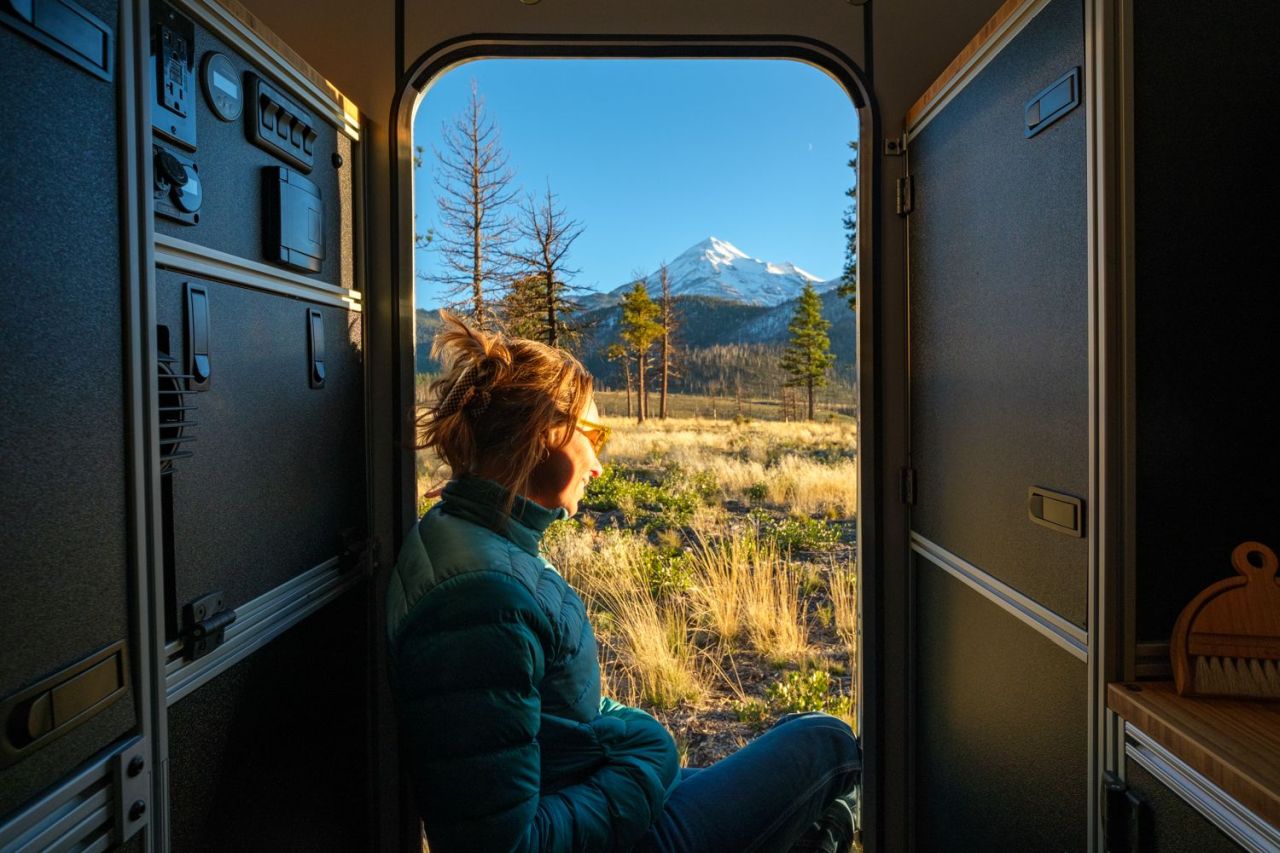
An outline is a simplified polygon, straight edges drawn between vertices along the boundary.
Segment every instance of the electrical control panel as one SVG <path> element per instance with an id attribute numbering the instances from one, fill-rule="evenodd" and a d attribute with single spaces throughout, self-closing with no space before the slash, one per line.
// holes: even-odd
<path id="1" fill-rule="evenodd" d="M 187 225 L 199 224 L 199 211 L 203 198 L 203 191 L 198 167 L 192 159 L 170 150 L 159 144 L 153 144 L 153 200 L 156 214 Z"/>
<path id="2" fill-rule="evenodd" d="M 323 236 L 324 206 L 320 191 L 314 183 L 291 169 L 280 167 L 271 167 L 264 170 L 264 251 L 268 260 L 306 272 L 320 272 L 325 253 Z"/>
<path id="3" fill-rule="evenodd" d="M 247 88 L 254 107 L 252 114 L 254 120 L 245 125 L 249 140 L 279 157 L 306 174 L 312 170 L 317 136 L 315 121 L 274 87 L 256 75 L 249 74 Z"/>
<path id="4" fill-rule="evenodd" d="M 151 64 L 153 89 L 156 98 L 152 111 L 152 127 L 165 138 L 192 151 L 197 147 L 195 64 L 195 29 L 191 20 L 181 15 L 165 3 L 157 2 L 152 5 Z"/>

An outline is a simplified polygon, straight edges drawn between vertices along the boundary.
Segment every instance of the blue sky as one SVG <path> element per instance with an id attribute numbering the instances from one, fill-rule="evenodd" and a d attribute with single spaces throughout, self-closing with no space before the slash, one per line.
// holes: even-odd
<path id="1" fill-rule="evenodd" d="M 847 142 L 857 137 L 857 113 L 843 89 L 823 72 L 798 62 L 782 60 L 528 60 L 479 60 L 455 67 L 436 79 L 424 94 L 414 121 L 415 144 L 426 147 L 423 166 L 414 177 L 419 231 L 436 225 L 433 145 L 438 148 L 442 123 L 463 111 L 474 79 L 490 116 L 497 124 L 520 187 L 540 192 L 548 181 L 569 215 L 587 226 L 570 253 L 569 264 L 581 270 L 574 283 L 593 289 L 609 290 L 712 235 L 733 243 L 749 255 L 773 262 L 790 261 L 825 280 L 840 275 L 845 241 L 840 221 L 852 180 Z M 439 305 L 432 285 L 418 283 L 417 305 Z M 430 270 L 436 260 L 429 249 L 418 253 L 418 270 Z"/>

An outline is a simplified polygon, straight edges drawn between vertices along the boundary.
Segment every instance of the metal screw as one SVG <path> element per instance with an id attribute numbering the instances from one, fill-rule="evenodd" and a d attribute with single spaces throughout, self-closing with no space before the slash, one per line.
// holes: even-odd
<path id="1" fill-rule="evenodd" d="M 145 801 L 141 800 L 137 800 L 132 805 L 129 812 L 129 819 L 132 821 L 138 821 L 146 812 L 147 807 Z"/>
<path id="2" fill-rule="evenodd" d="M 127 772 L 130 777 L 136 777 L 143 771 L 145 764 L 143 757 L 139 755 L 134 755 L 127 766 Z"/>
<path id="3" fill-rule="evenodd" d="M 334 152 L 331 159 L 334 168 L 341 168 L 344 162 L 343 158 L 340 153 Z"/>

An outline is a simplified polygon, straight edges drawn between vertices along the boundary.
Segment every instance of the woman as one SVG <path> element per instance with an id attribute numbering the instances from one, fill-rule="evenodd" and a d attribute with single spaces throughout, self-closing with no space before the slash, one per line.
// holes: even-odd
<path id="1" fill-rule="evenodd" d="M 603 472 L 598 455 L 607 437 L 592 397 L 592 378 L 571 355 L 536 342 L 480 332 L 442 311 L 444 326 L 432 345 L 446 372 L 432 387 L 436 399 L 421 422 L 422 447 L 431 448 L 452 468 L 453 478 L 405 540 L 387 595 L 392 684 L 400 716 L 403 746 L 432 853 L 484 853 L 488 851 L 671 851 L 735 853 L 816 849 L 837 834 L 846 846 L 851 830 L 849 797 L 860 770 L 859 745 L 846 724 L 824 714 L 794 715 L 734 755 L 704 770 L 680 770 L 673 738 L 654 717 L 601 696 L 596 645 L 583 603 L 539 552 L 540 540 L 549 523 L 575 514 L 589 482 Z"/>

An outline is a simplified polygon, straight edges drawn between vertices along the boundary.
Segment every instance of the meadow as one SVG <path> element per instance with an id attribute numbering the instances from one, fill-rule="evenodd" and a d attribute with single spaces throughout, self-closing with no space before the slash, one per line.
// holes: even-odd
<path id="1" fill-rule="evenodd" d="M 788 711 L 825 710 L 856 724 L 857 577 L 854 564 L 856 497 L 856 422 L 846 418 L 812 422 L 676 417 L 637 424 L 633 419 L 605 417 L 614 433 L 603 455 L 605 473 L 591 484 L 578 516 L 552 525 L 544 539 L 544 553 L 585 601 L 599 644 L 604 692 L 620 701 L 640 707 L 660 718 L 675 735 L 684 764 L 702 767 L 731 753 Z M 446 472 L 420 458 L 419 473 L 422 492 Z"/>

